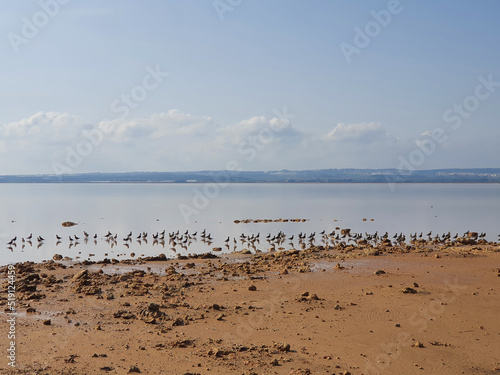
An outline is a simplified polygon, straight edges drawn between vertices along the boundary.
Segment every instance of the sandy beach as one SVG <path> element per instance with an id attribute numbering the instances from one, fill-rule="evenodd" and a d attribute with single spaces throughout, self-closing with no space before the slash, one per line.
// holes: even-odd
<path id="1" fill-rule="evenodd" d="M 1 374 L 246 374 L 500 374 L 500 245 L 485 241 L 477 244 L 390 246 L 313 247 L 309 249 L 252 254 L 204 255 L 193 258 L 165 260 L 161 257 L 130 261 L 113 261 L 74 263 L 62 261 L 16 264 L 15 269 L 15 339 L 6 337 L 11 330 L 8 287 L 9 266 L 2 267 L 1 319 L 2 347 Z M 8 357 L 10 341 L 15 341 L 14 363 Z"/>

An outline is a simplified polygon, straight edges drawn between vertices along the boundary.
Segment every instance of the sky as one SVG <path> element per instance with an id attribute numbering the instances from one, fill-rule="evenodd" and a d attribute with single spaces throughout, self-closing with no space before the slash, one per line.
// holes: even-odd
<path id="1" fill-rule="evenodd" d="M 0 0 L 0 174 L 53 174 L 99 172 L 157 171 L 322 169 L 327 168 L 379 168 L 420 169 L 500 167 L 500 22 L 500 2 L 495 0 L 471 1 L 351 0 L 231 0 L 135 1 L 129 0 L 87 1 L 61 0 L 15 1 Z"/>

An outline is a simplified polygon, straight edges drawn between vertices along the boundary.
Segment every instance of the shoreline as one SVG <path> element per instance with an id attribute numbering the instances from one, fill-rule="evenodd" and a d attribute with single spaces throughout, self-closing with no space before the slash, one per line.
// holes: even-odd
<path id="1" fill-rule="evenodd" d="M 149 259 L 123 260 L 117 263 L 85 262 L 66 264 L 56 261 L 16 264 L 17 325 L 16 330 L 16 369 L 9 368 L 5 359 L 0 364 L 1 374 L 123 374 L 140 372 L 146 374 L 372 374 L 381 373 L 500 374 L 500 352 L 497 347 L 500 336 L 498 285 L 500 281 L 500 245 L 494 241 L 481 244 L 451 246 L 422 244 L 409 251 L 406 246 L 368 247 L 353 245 L 341 248 L 316 246 L 305 249 L 249 254 L 200 255 L 167 260 Z M 2 332 L 8 332 L 7 314 L 3 311 L 0 326 Z M 7 309 L 7 288 L 2 288 L 0 304 Z M 1 283 L 6 286 L 8 267 L 1 267 Z M 6 333 L 0 345 L 8 349 Z"/>

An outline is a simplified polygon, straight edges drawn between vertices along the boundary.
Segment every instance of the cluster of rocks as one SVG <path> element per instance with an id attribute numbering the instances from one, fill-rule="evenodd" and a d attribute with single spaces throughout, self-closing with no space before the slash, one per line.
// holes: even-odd
<path id="1" fill-rule="evenodd" d="M 290 222 L 305 222 L 309 220 L 310 219 L 296 219 L 298 218 L 292 219 L 283 219 L 279 218 L 281 219 L 250 219 L 234 220 L 234 223 L 238 224 L 241 223 L 245 224 L 252 223 L 270 223 L 279 222 L 283 223 Z"/>

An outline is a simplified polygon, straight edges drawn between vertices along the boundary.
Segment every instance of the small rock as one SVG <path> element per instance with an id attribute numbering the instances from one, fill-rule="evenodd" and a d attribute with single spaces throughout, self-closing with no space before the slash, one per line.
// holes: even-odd
<path id="1" fill-rule="evenodd" d="M 249 291 L 256 291 L 257 289 L 257 287 L 256 286 L 252 284 L 252 286 L 251 284 L 248 288 Z"/>
<path id="2" fill-rule="evenodd" d="M 46 319 L 48 320 L 44 320 L 43 323 L 45 325 L 51 325 L 51 319 Z"/>
<path id="3" fill-rule="evenodd" d="M 373 274 L 378 275 L 382 275 L 387 273 L 383 270 L 378 270 Z"/>
<path id="4" fill-rule="evenodd" d="M 186 322 L 181 318 L 177 318 L 173 323 L 172 325 L 175 326 L 182 326 L 186 325 Z"/>
<path id="5" fill-rule="evenodd" d="M 133 365 L 132 365 L 129 370 L 128 373 L 141 373 L 140 369 L 137 366 Z"/>
<path id="6" fill-rule="evenodd" d="M 409 294 L 414 294 L 418 293 L 415 289 L 408 287 L 406 287 L 402 289 L 402 293 Z"/>
<path id="7" fill-rule="evenodd" d="M 285 343 L 281 342 L 275 342 L 274 344 L 273 342 L 273 347 L 278 350 L 284 352 L 289 352 L 290 350 L 290 344 Z"/>
<path id="8" fill-rule="evenodd" d="M 87 276 L 88 275 L 88 271 L 85 269 L 83 270 L 82 270 L 73 276 L 73 280 L 78 280 Z"/>
<path id="9" fill-rule="evenodd" d="M 422 348 L 424 347 L 423 343 L 416 341 L 418 342 L 415 342 L 413 346 L 415 347 Z"/>
<path id="10" fill-rule="evenodd" d="M 221 321 L 222 321 L 225 316 L 224 314 L 219 314 L 218 316 L 217 314 L 216 320 Z"/>
<path id="11" fill-rule="evenodd" d="M 54 254 L 53 259 L 53 260 L 58 261 L 63 259 L 63 256 L 59 254 Z"/>
<path id="12" fill-rule="evenodd" d="M 320 300 L 320 298 L 315 294 L 311 294 L 309 298 L 311 300 Z"/>

